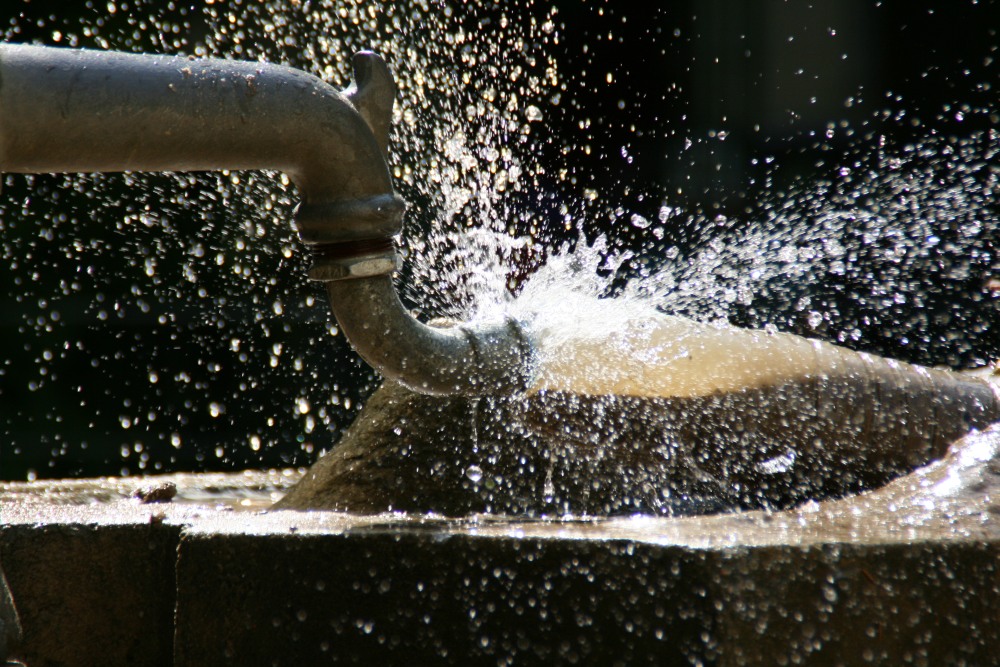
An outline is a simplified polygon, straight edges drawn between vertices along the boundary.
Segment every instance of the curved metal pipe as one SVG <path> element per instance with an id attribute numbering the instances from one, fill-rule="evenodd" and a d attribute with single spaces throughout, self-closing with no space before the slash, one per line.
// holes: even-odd
<path id="1" fill-rule="evenodd" d="M 481 396 L 513 393 L 525 389 L 531 368 L 531 345 L 521 329 L 512 319 L 477 326 L 431 327 L 421 323 L 406 313 L 388 276 L 384 275 L 349 281 L 328 282 L 327 287 L 336 317 L 349 341 L 366 341 L 366 350 L 394 371 L 393 377 L 412 390 L 428 394 Z"/>
<path id="2" fill-rule="evenodd" d="M 520 389 L 526 385 L 531 350 L 515 325 L 507 322 L 497 327 L 437 329 L 418 322 L 405 311 L 390 283 L 397 261 L 391 238 L 400 232 L 405 203 L 394 193 L 386 160 L 388 132 L 396 88 L 384 60 L 369 52 L 354 56 L 355 85 L 342 93 L 312 75 L 291 68 L 269 64 L 1 44 L 0 49 L 0 171 L 20 173 L 273 169 L 288 173 L 304 198 L 296 213 L 296 226 L 303 241 L 311 246 L 315 262 L 309 276 L 328 283 L 332 307 L 339 322 L 358 354 L 383 374 L 419 392 L 479 394 Z"/>

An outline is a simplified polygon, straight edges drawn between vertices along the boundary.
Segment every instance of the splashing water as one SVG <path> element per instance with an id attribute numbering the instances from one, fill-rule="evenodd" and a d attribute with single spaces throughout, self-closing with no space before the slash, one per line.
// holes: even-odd
<path id="1" fill-rule="evenodd" d="M 630 270 L 637 257 L 632 251 L 615 251 L 604 235 L 588 245 L 581 234 L 573 250 L 566 244 L 522 286 L 520 296 L 503 304 L 494 291 L 479 292 L 490 300 L 467 314 L 503 309 L 535 330 L 544 364 L 577 375 L 581 348 L 604 347 L 589 358 L 616 358 L 617 369 L 600 363 L 589 371 L 599 382 L 578 379 L 579 387 L 600 385 L 621 394 L 651 363 L 675 374 L 678 359 L 686 357 L 685 338 L 718 340 L 715 373 L 729 373 L 719 355 L 737 348 L 745 350 L 737 364 L 763 365 L 779 376 L 784 366 L 805 368 L 792 340 L 771 336 L 780 329 L 852 346 L 874 328 L 883 337 L 897 336 L 911 349 L 898 356 L 925 363 L 935 363 L 935 349 L 955 348 L 954 331 L 934 332 L 933 316 L 954 329 L 970 328 L 983 337 L 995 336 L 999 322 L 988 284 L 1000 220 L 990 202 L 1000 182 L 1000 152 L 994 130 L 960 140 L 929 139 L 891 154 L 880 148 L 876 165 L 857 178 L 845 173 L 840 180 L 801 185 L 802 189 L 770 204 L 764 219 L 730 233 L 710 236 L 684 253 L 670 247 L 654 265 L 652 257 L 642 256 L 639 270 Z M 953 304 L 944 316 L 939 302 L 955 293 L 941 289 L 947 280 L 971 282 L 969 298 Z M 750 323 L 765 330 L 759 335 L 730 328 L 729 324 L 737 308 L 755 314 Z M 685 228 L 705 231 L 721 223 L 726 232 L 738 226 L 728 220 L 687 222 Z M 710 325 L 692 328 L 660 313 L 683 314 Z M 748 379 L 742 369 L 733 368 L 729 390 Z M 986 357 L 973 358 L 972 365 L 983 365 L 996 351 L 985 345 Z M 663 222 L 676 225 L 677 212 L 671 210 Z M 905 310 L 911 320 L 899 322 L 895 309 Z M 846 299 L 831 290 L 853 288 Z M 699 368 L 698 375 L 705 380 L 713 369 Z M 681 395 L 692 390 L 678 385 Z"/>
<path id="2" fill-rule="evenodd" d="M 921 362 L 975 365 L 998 353 L 991 345 L 956 350 L 955 331 L 993 341 L 1000 329 L 995 303 L 997 215 L 994 203 L 1000 171 L 995 124 L 957 139 L 933 133 L 895 147 L 870 132 L 858 138 L 854 157 L 825 167 L 824 176 L 788 184 L 777 170 L 760 186 L 761 200 L 743 215 L 726 217 L 686 208 L 662 192 L 602 193 L 572 160 L 589 155 L 597 130 L 581 115 L 576 136 L 557 136 L 553 127 L 571 117 L 583 77 L 561 72 L 557 55 L 568 48 L 558 7 L 349 2 L 209 2 L 199 9 L 135 0 L 61 19 L 24 7 L 3 32 L 4 40 L 273 61 L 300 67 L 342 87 L 350 79 L 349 55 L 368 48 L 385 55 L 400 87 L 391 140 L 394 183 L 411 205 L 400 246 L 406 262 L 397 281 L 405 300 L 424 318 L 493 319 L 505 313 L 527 323 L 550 350 L 559 350 L 560 335 L 580 330 L 606 336 L 655 312 L 683 315 L 713 326 L 723 322 L 803 334 Z M 289 223 L 296 196 L 288 180 L 275 174 L 233 173 L 210 175 L 162 175 L 6 177 L 0 207 L 3 258 L 12 266 L 2 290 L 23 314 L 3 374 L 4 396 L 27 396 L 3 418 L 10 449 L 38 474 L 66 474 L 96 441 L 120 444 L 104 464 L 119 460 L 122 473 L 202 465 L 295 464 L 307 461 L 349 423 L 375 379 L 347 350 L 317 288 L 305 282 L 306 262 Z M 26 423 L 45 431 L 41 451 Z M 628 165 L 635 147 L 621 147 Z"/>

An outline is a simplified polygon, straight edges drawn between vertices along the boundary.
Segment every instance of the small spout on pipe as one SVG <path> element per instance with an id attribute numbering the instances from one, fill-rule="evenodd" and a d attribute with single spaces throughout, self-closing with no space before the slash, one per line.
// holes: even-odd
<path id="1" fill-rule="evenodd" d="M 232 170 L 269 169 L 287 172 L 303 196 L 294 220 L 301 239 L 310 247 L 314 261 L 309 277 L 327 283 L 333 311 L 356 351 L 381 373 L 423 393 L 476 394 L 517 391 L 527 386 L 531 365 L 531 346 L 514 321 L 491 327 L 432 328 L 413 319 L 401 304 L 390 281 L 398 262 L 392 239 L 401 231 L 405 202 L 394 193 L 387 163 L 389 131 L 396 88 L 386 63 L 374 53 L 358 53 L 353 60 L 355 84 L 342 94 L 314 76 L 286 67 L 257 63 L 0 44 L 0 171 L 14 173 Z"/>
<path id="2" fill-rule="evenodd" d="M 352 62 L 354 78 L 354 82 L 344 93 L 368 124 L 385 158 L 388 159 L 389 132 L 394 102 L 398 91 L 387 65 L 382 58 L 371 52 L 364 51 L 355 54 Z"/>

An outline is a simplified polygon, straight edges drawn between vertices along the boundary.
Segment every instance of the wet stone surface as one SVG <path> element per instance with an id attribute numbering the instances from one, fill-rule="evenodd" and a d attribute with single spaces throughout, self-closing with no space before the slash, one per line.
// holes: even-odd
<path id="1" fill-rule="evenodd" d="M 834 377 L 712 396 L 677 399 L 650 399 L 625 396 L 586 397 L 556 392 L 507 399 L 422 396 L 387 381 L 340 440 L 276 506 L 285 509 L 333 509 L 359 513 L 392 511 L 431 512 L 452 516 L 491 512 L 529 516 L 650 514 L 672 516 L 752 509 L 784 509 L 806 502 L 840 497 L 878 487 L 945 454 L 949 445 L 974 427 L 983 428 L 997 416 L 968 397 L 930 387 L 914 389 L 885 382 L 876 387 Z M 991 396 L 988 384 L 969 384 Z M 881 403 L 872 408 L 872 395 Z"/>
<path id="2" fill-rule="evenodd" d="M 0 489 L 0 552 L 25 629 L 20 654 L 30 665 L 134 665 L 307 664 L 361 661 L 380 664 L 515 664 L 544 660 L 557 664 L 958 664 L 989 664 L 1000 649 L 995 603 L 1000 578 L 1000 426 L 955 441 L 942 458 L 871 492 L 782 511 L 747 511 L 699 516 L 535 517 L 472 514 L 458 519 L 424 513 L 362 514 L 261 510 L 300 476 L 293 471 L 223 475 L 176 475 L 146 480 L 113 479 L 7 484 Z M 173 502 L 149 505 L 131 495 L 142 484 L 177 486 Z"/>
<path id="3" fill-rule="evenodd" d="M 858 664 L 871 659 L 889 664 L 986 664 L 1000 647 L 992 606 L 1000 544 L 990 502 L 973 502 L 961 492 L 929 509 L 921 492 L 947 481 L 949 475 L 935 470 L 891 487 L 888 494 L 818 504 L 798 511 L 663 518 L 512 520 L 499 517 L 447 518 L 401 514 L 358 516 L 334 512 L 237 512 L 177 503 L 154 508 L 131 500 L 95 505 L 59 505 L 42 514 L 38 505 L 8 513 L 0 544 L 24 618 L 27 664 L 287 665 L 361 661 L 382 664 L 515 664 L 543 659 L 558 664 L 782 664 Z M 52 632 L 73 639 L 72 643 L 51 642 Z M 71 605 L 57 601 L 59 595 L 73 596 Z"/>

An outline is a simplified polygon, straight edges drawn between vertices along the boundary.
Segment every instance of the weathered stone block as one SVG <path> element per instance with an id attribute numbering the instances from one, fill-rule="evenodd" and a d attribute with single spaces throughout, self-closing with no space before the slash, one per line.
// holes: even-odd
<path id="1" fill-rule="evenodd" d="M 657 543 L 676 519 L 640 525 L 548 523 L 478 525 L 443 522 L 366 525 L 363 520 L 339 532 L 313 533 L 305 521 L 306 532 L 224 534 L 193 529 L 182 538 L 178 568 L 177 665 L 293 665 L 326 663 L 502 665 L 506 664 L 719 665 L 988 664 L 1000 651 L 1000 631 L 994 602 L 1000 589 L 997 564 L 1000 543 L 971 541 L 828 544 L 762 544 L 705 548 L 682 543 Z M 709 521 L 705 528 L 721 528 L 725 523 Z"/>
<path id="2" fill-rule="evenodd" d="M 617 664 L 684 664 L 705 650 L 703 635 L 715 636 L 713 602 L 704 592 L 710 582 L 704 554 L 678 547 L 667 548 L 617 542 L 499 538 L 450 533 L 440 528 L 424 531 L 410 529 L 352 531 L 343 535 L 186 535 L 182 541 L 178 569 L 177 666 L 224 665 L 290 665 L 344 663 L 388 665 Z"/>
<path id="3" fill-rule="evenodd" d="M 174 568 L 179 527 L 156 524 L 81 524 L 50 521 L 40 524 L 5 525 L 0 533 L 2 560 L 24 630 L 23 645 L 16 653 L 29 667 L 65 666 L 163 666 L 171 664 L 175 583 Z"/>
<path id="4" fill-rule="evenodd" d="M 1000 615 L 995 604 L 1000 594 L 1000 542 L 919 542 L 888 544 L 832 544 L 798 548 L 778 546 L 716 553 L 718 568 L 716 599 L 722 607 L 716 624 L 720 666 L 777 665 L 845 666 L 863 664 L 902 665 L 992 665 L 1000 654 Z"/>

